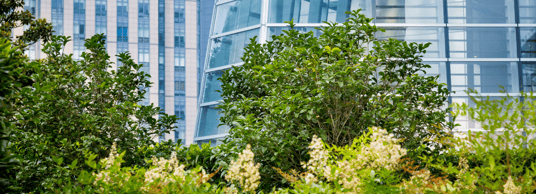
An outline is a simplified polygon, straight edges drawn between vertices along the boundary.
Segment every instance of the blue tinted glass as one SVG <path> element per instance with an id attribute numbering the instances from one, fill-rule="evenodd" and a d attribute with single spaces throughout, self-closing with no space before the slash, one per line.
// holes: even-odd
<path id="1" fill-rule="evenodd" d="M 521 62 L 523 63 L 522 65 L 523 81 L 522 79 L 523 85 L 523 91 L 528 92 L 536 92 L 536 62 Z"/>
<path id="2" fill-rule="evenodd" d="M 271 0 L 270 3 L 269 23 L 281 23 L 294 19 L 294 23 L 320 23 L 324 21 L 339 22 L 344 22 L 347 17 L 346 11 L 355 10 L 363 7 L 363 12 L 369 10 L 366 5 L 371 4 L 367 1 L 359 0 Z"/>
<path id="3" fill-rule="evenodd" d="M 222 37 L 216 38 L 212 40 L 210 55 L 209 64 L 209 68 L 214 68 L 236 63 L 242 62 L 241 58 L 244 51 L 244 47 L 249 43 L 251 38 L 259 35 L 259 29 L 254 29 L 256 30 L 252 30 L 235 34 Z"/>
<path id="4" fill-rule="evenodd" d="M 520 37 L 521 45 L 521 58 L 536 58 L 536 28 L 519 28 L 520 32 Z"/>
<path id="5" fill-rule="evenodd" d="M 62 35 L 63 33 L 63 27 L 64 7 L 63 3 L 64 4 L 63 0 L 52 0 L 51 4 L 51 13 L 54 35 Z"/>
<path id="6" fill-rule="evenodd" d="M 254 25 L 260 24 L 260 16 L 261 0 L 239 0 L 223 4 L 217 6 L 216 18 L 214 27 L 213 34 L 218 34 Z"/>
<path id="7" fill-rule="evenodd" d="M 272 36 L 275 35 L 279 35 L 284 34 L 283 30 L 290 30 L 290 27 L 270 27 L 268 32 L 268 36 L 267 38 L 268 40 L 272 40 Z M 319 30 L 315 29 L 315 27 L 295 27 L 294 29 L 304 33 L 308 32 L 313 31 L 315 37 L 318 37 L 322 32 Z"/>
<path id="8" fill-rule="evenodd" d="M 500 86 L 503 86 L 507 93 L 519 92 L 519 86 L 518 67 L 517 62 L 451 62 L 450 66 L 451 76 L 451 83 L 452 91 L 463 94 L 465 90 L 473 89 L 481 93 L 499 93 L 501 89 Z"/>
<path id="9" fill-rule="evenodd" d="M 376 37 L 380 40 L 384 40 L 392 38 L 409 42 L 424 43 L 433 43 L 427 48 L 427 52 L 423 57 L 430 58 L 441 58 L 445 57 L 445 52 L 444 27 L 393 27 L 391 28 L 385 28 L 385 32 L 378 32 Z"/>
<path id="10" fill-rule="evenodd" d="M 447 83 L 447 72 L 446 63 L 444 62 L 422 62 L 422 63 L 430 65 L 430 68 L 428 68 L 424 69 L 425 73 L 423 72 L 419 72 L 419 75 L 428 76 L 435 76 L 439 75 L 439 77 L 438 81 L 441 83 Z"/>
<path id="11" fill-rule="evenodd" d="M 217 80 L 217 79 L 221 77 L 223 73 L 223 71 L 214 71 L 216 72 L 211 72 L 206 74 L 206 76 L 204 92 L 203 102 L 210 102 L 220 100 L 222 100 L 221 93 L 215 91 L 217 90 L 221 91 L 221 81 Z"/>
<path id="12" fill-rule="evenodd" d="M 212 105 L 214 106 L 201 107 L 199 125 L 197 137 L 201 137 L 205 136 L 216 135 L 226 133 L 230 130 L 228 126 L 217 126 L 220 124 L 219 119 L 222 115 L 218 114 L 219 109 L 215 109 L 216 105 Z"/>
<path id="13" fill-rule="evenodd" d="M 447 0 L 448 12 L 448 23 L 464 24 L 479 23 L 515 23 L 515 16 L 514 12 L 515 8 L 513 0 Z"/>
<path id="14" fill-rule="evenodd" d="M 449 28 L 449 39 L 450 57 L 453 58 L 513 58 L 517 57 L 516 33 L 514 28 Z"/>
<path id="15" fill-rule="evenodd" d="M 536 1 L 534 0 L 518 0 L 519 4 L 519 22 L 522 23 L 528 24 L 532 24 L 536 23 Z"/>
<path id="16" fill-rule="evenodd" d="M 404 0 L 376 0 L 375 13 L 374 19 L 376 23 L 444 23 L 443 16 L 443 0 L 410 0 L 412 1 Z"/>

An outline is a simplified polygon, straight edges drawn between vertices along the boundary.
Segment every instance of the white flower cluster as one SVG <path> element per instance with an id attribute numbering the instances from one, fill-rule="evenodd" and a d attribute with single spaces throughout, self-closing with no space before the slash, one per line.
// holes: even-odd
<path id="1" fill-rule="evenodd" d="M 311 144 L 307 147 L 311 150 L 309 151 L 310 159 L 307 163 L 301 162 L 303 168 L 309 170 L 307 171 L 305 177 L 306 183 L 310 183 L 318 181 L 315 175 L 322 175 L 324 174 L 324 170 L 328 165 L 329 154 L 327 150 L 324 149 L 324 146 L 322 140 L 315 135 L 314 134 Z"/>
<path id="2" fill-rule="evenodd" d="M 522 188 L 520 187 L 522 186 L 517 186 L 515 185 L 511 176 L 509 176 L 507 181 L 504 186 L 504 194 L 517 194 L 521 193 Z"/>
<path id="3" fill-rule="evenodd" d="M 196 176 L 190 171 L 185 171 L 185 165 L 179 163 L 176 156 L 176 152 L 173 152 L 170 159 L 161 158 L 157 159 L 153 155 L 152 164 L 156 167 L 149 170 L 145 173 L 145 184 L 151 184 L 159 180 L 160 186 L 164 186 L 171 183 L 178 181 L 185 181 L 187 176 L 191 175 Z M 197 178 L 202 181 L 199 182 L 204 183 L 208 180 L 208 176 L 204 170 L 205 169 L 201 169 L 200 177 Z"/>
<path id="4" fill-rule="evenodd" d="M 340 180 L 344 188 L 352 190 L 354 192 L 359 193 L 360 180 L 358 176 L 363 169 L 375 169 L 380 168 L 393 169 L 398 166 L 398 162 L 402 156 L 406 155 L 406 150 L 398 144 L 399 141 L 382 129 L 376 127 L 372 127 L 372 135 L 370 144 L 363 143 L 360 148 L 360 150 L 347 150 L 354 153 L 353 157 L 336 161 L 336 165 L 332 166 L 328 163 L 329 157 L 329 152 L 324 149 L 321 139 L 316 136 L 314 136 L 309 148 L 311 149 L 309 152 L 311 158 L 307 164 L 303 163 L 302 164 L 308 171 L 303 178 L 305 179 L 306 183 L 315 182 L 319 180 L 313 175 L 325 177 L 328 181 Z M 333 174 L 332 172 L 332 168 L 336 168 Z"/>
<path id="5" fill-rule="evenodd" d="M 111 148 L 111 150 L 109 156 L 106 158 L 101 160 L 101 164 L 102 162 L 104 165 L 104 169 L 106 170 L 110 168 L 114 165 L 116 158 L 120 155 L 117 153 L 116 144 L 115 142 L 114 142 Z M 102 171 L 95 175 L 96 178 L 94 183 L 96 184 L 98 181 L 102 180 L 105 182 L 110 182 L 110 177 L 107 171 Z M 117 165 L 121 166 L 120 162 Z"/>
<path id="6" fill-rule="evenodd" d="M 243 190 L 247 192 L 251 192 L 255 191 L 258 186 L 260 182 L 260 175 L 259 171 L 260 165 L 253 162 L 254 154 L 251 150 L 251 146 L 248 144 L 245 150 L 241 153 L 236 161 L 232 161 L 230 165 L 229 169 L 225 177 L 226 180 L 231 181 L 237 181 L 241 185 Z"/>
<path id="7" fill-rule="evenodd" d="M 184 180 L 185 174 L 185 165 L 180 165 L 176 157 L 176 153 L 173 151 L 171 158 L 168 160 L 164 158 L 157 158 L 153 156 L 152 161 L 152 165 L 156 167 L 149 170 L 145 173 L 145 183 L 152 183 L 159 179 L 162 185 L 166 185 L 169 183 L 174 181 L 170 175 L 171 174 L 180 178 Z"/>
<path id="8" fill-rule="evenodd" d="M 399 140 L 394 138 L 392 134 L 388 134 L 386 130 L 375 127 L 370 128 L 373 132 L 372 136 L 372 140 L 369 146 L 362 146 L 360 155 L 358 155 L 357 162 L 362 164 L 362 167 L 371 168 L 377 168 L 382 167 L 391 170 L 398 166 L 399 161 L 402 156 L 406 155 L 407 151 L 398 144 Z"/>

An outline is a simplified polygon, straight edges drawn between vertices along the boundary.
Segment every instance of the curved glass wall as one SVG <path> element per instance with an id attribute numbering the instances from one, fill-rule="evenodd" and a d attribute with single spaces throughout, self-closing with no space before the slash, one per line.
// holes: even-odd
<path id="1" fill-rule="evenodd" d="M 372 0 L 218 0 L 214 8 L 215 12 L 212 23 L 212 30 L 209 42 L 202 85 L 196 136 L 196 142 L 206 142 L 223 138 L 227 133 L 228 127 L 219 126 L 219 115 L 216 106 L 223 99 L 216 90 L 221 90 L 219 79 L 222 71 L 241 64 L 240 58 L 246 45 L 251 37 L 258 36 L 257 41 L 263 43 L 271 39 L 271 35 L 278 35 L 289 28 L 284 22 L 293 19 L 297 25 L 296 29 L 303 32 L 313 31 L 316 37 L 322 33 L 314 28 L 321 26 L 323 21 L 342 22 L 348 17 L 346 11 L 360 9 L 362 14 L 374 18 L 373 23 L 387 31 L 376 34 L 379 39 L 395 38 L 401 40 L 421 43 L 432 42 L 423 59 L 431 67 L 420 73 L 427 76 L 440 75 L 439 81 L 447 84 L 449 89 L 454 92 L 449 98 L 449 103 L 466 102 L 471 104 L 464 90 L 473 89 L 492 98 L 503 96 L 500 92 L 502 85 L 505 91 L 515 97 L 521 91 L 536 91 L 536 1 L 530 0 Z M 455 122 L 461 124 L 460 130 L 479 128 L 479 124 L 468 119 L 459 117 Z"/>

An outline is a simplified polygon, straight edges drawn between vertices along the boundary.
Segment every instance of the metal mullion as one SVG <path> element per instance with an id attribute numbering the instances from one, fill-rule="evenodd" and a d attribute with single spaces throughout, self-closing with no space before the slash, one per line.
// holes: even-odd
<path id="1" fill-rule="evenodd" d="M 238 62 L 240 63 L 235 63 L 223 66 L 212 68 L 205 70 L 206 73 L 208 73 L 216 71 L 229 69 L 236 66 L 241 66 L 245 63 L 243 62 Z"/>
<path id="2" fill-rule="evenodd" d="M 221 134 L 207 136 L 199 137 L 194 138 L 194 142 L 195 141 L 209 140 L 221 138 L 225 137 L 229 135 L 229 133 L 225 133 Z"/>
<path id="3" fill-rule="evenodd" d="M 230 35 L 237 34 L 241 32 L 243 32 L 251 30 L 258 28 L 262 27 L 260 26 L 262 25 L 258 24 L 256 25 L 255 25 L 239 29 L 215 35 L 213 35 L 209 38 L 213 39 L 221 37 Z"/>
<path id="4" fill-rule="evenodd" d="M 227 3 L 235 1 L 238 1 L 236 0 L 222 0 L 220 1 L 215 3 L 215 7 L 216 6 Z M 216 1 L 218 0 L 214 0 Z"/>
<path id="5" fill-rule="evenodd" d="M 216 100 L 218 101 L 213 101 L 201 103 L 200 106 L 201 107 L 205 107 L 219 104 L 220 103 L 224 101 L 222 100 Z"/>

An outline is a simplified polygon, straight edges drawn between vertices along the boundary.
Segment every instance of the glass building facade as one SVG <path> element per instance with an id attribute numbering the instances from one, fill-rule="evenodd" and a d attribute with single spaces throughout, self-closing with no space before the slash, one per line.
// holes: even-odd
<path id="1" fill-rule="evenodd" d="M 343 22 L 348 16 L 345 12 L 351 10 L 362 9 L 361 13 L 375 19 L 371 22 L 386 30 L 377 34 L 378 39 L 394 38 L 411 42 L 424 43 L 428 42 L 432 43 L 424 57 L 423 61 L 432 67 L 426 72 L 430 75 L 440 75 L 440 81 L 447 84 L 452 93 L 449 98 L 449 103 L 471 103 L 464 90 L 473 89 L 492 98 L 504 96 L 500 91 L 502 85 L 507 93 L 513 96 L 519 96 L 519 91 L 536 91 L 536 1 L 532 0 L 219 0 L 215 2 L 209 42 L 201 87 L 195 141 L 201 143 L 220 139 L 227 135 L 229 128 L 225 126 L 219 126 L 219 115 L 217 107 L 222 98 L 216 90 L 220 89 L 221 83 L 217 79 L 222 75 L 222 71 L 243 63 L 239 60 L 250 37 L 258 36 L 257 41 L 263 43 L 270 40 L 270 36 L 279 34 L 289 26 L 283 22 L 293 19 L 298 30 L 319 32 L 313 28 L 323 26 L 322 21 Z M 459 130 L 480 129 L 479 124 L 470 120 L 466 117 L 458 117 L 455 122 L 460 124 Z"/>

